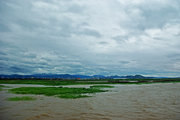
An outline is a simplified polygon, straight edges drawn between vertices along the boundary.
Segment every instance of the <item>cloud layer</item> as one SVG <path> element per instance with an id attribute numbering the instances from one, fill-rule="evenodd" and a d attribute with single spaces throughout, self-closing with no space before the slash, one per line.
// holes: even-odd
<path id="1" fill-rule="evenodd" d="M 74 0 L 34 0 L 28 1 L 20 0 L 16 1 L 12 0 L 1 0 L 0 3 L 0 64 L 1 74 L 23 74 L 46 73 L 65 73 L 91 75 L 95 74 L 110 75 L 116 75 L 139 74 L 153 76 L 180 76 L 180 4 L 179 0 L 153 0 L 149 1 L 143 0 Z"/>

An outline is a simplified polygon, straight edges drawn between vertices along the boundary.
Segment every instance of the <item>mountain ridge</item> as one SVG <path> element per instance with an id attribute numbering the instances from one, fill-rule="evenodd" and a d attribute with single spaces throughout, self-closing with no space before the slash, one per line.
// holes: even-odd
<path id="1" fill-rule="evenodd" d="M 76 75 L 66 74 L 46 74 L 42 73 L 44 74 L 39 74 L 23 75 L 16 74 L 8 75 L 2 75 L 1 73 L 0 78 L 1 79 L 12 79 L 16 78 L 17 80 L 17 78 L 21 79 L 32 78 L 40 78 L 55 79 L 148 79 L 157 78 L 155 77 L 146 77 L 142 75 L 129 75 L 123 76 L 115 75 L 111 76 L 97 75 L 82 75 L 74 74 Z"/>

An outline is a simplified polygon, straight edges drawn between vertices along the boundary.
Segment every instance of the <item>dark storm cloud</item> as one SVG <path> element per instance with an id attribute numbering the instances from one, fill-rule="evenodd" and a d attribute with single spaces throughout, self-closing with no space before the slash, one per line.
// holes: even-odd
<path id="1" fill-rule="evenodd" d="M 180 4 L 179 0 L 151 0 L 153 1 L 137 0 L 132 1 L 130 0 L 102 0 L 80 0 L 76 1 L 70 0 L 50 0 L 33 0 L 29 1 L 19 0 L 1 0 L 0 3 L 0 62 L 1 74 L 14 74 L 51 73 L 59 73 L 82 74 L 90 75 L 95 74 L 113 75 L 117 74 L 121 75 L 134 74 L 139 74 L 159 76 L 178 76 L 180 69 L 179 55 L 180 53 L 180 35 Z"/>
<path id="2" fill-rule="evenodd" d="M 77 34 L 85 35 L 90 36 L 97 37 L 97 38 L 101 37 L 101 35 L 98 31 L 90 29 L 83 29 L 83 30 L 78 32 Z"/>

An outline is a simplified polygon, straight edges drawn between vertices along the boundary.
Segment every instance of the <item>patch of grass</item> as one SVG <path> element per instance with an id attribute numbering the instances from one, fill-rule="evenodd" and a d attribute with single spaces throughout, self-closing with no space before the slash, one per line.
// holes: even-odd
<path id="1" fill-rule="evenodd" d="M 58 97 L 68 99 L 72 99 L 81 98 L 90 97 L 92 96 L 78 94 L 61 94 L 63 95 L 58 95 Z"/>
<path id="2" fill-rule="evenodd" d="M 102 85 L 93 85 L 95 86 L 90 86 L 90 88 L 114 88 L 114 86 Z"/>
<path id="3" fill-rule="evenodd" d="M 88 96 L 82 95 L 80 94 L 93 93 L 101 92 L 105 92 L 108 90 L 104 90 L 92 88 L 75 88 L 59 87 L 21 87 L 19 88 L 10 89 L 9 91 L 13 93 L 20 94 L 31 94 L 40 95 L 53 96 L 57 95 L 62 98 L 79 98 L 86 97 Z"/>
<path id="4" fill-rule="evenodd" d="M 0 84 L 29 84 L 44 85 L 51 85 L 55 86 L 62 85 L 80 85 L 95 84 L 108 84 L 108 82 L 106 81 L 100 81 L 102 80 L 96 81 L 82 80 L 76 81 L 78 80 L 0 80 Z"/>
<path id="5" fill-rule="evenodd" d="M 0 91 L 4 90 L 1 88 L 6 87 L 4 85 L 0 85 Z"/>
<path id="6" fill-rule="evenodd" d="M 8 98 L 8 101 L 25 101 L 36 100 L 36 98 L 28 96 L 24 96 L 20 97 L 14 97 Z"/>

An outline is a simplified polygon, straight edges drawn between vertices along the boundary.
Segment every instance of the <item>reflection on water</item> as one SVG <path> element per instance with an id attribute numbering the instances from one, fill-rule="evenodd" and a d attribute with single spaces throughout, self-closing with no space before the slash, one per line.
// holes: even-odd
<path id="1" fill-rule="evenodd" d="M 38 99 L 34 101 L 29 101 L 11 102 L 6 100 L 7 97 L 16 96 L 16 95 L 8 93 L 5 91 L 0 91 L 0 119 L 3 120 L 180 120 L 180 83 L 173 84 L 169 83 L 167 84 L 160 84 L 138 85 L 115 85 L 115 88 L 110 88 L 111 92 L 94 94 L 94 97 L 77 99 L 72 100 L 68 99 L 61 99 L 54 97 L 36 96 Z"/>

